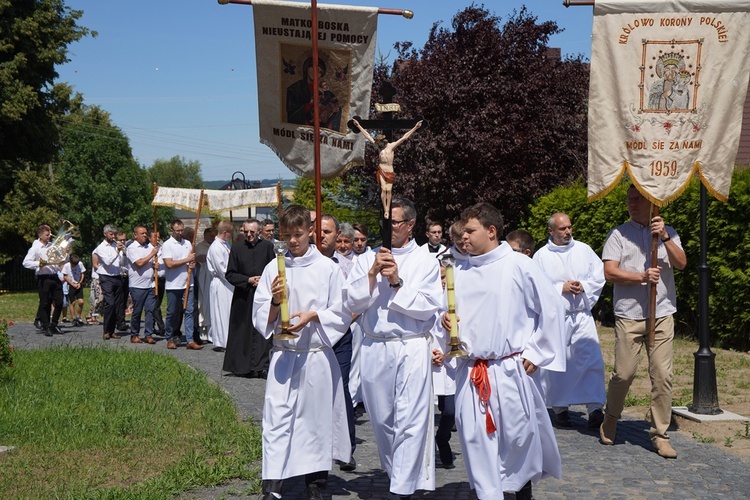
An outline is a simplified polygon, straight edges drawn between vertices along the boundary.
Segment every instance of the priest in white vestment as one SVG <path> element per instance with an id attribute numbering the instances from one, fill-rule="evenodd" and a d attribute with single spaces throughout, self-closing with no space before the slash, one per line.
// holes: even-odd
<path id="1" fill-rule="evenodd" d="M 344 303 L 353 313 L 362 315 L 362 326 L 365 336 L 360 351 L 360 368 L 364 402 L 372 423 L 382 467 L 390 477 L 390 493 L 406 499 L 417 490 L 434 490 L 434 447 L 431 375 L 431 352 L 430 331 L 443 302 L 438 261 L 433 255 L 420 249 L 410 237 L 417 214 L 411 201 L 396 197 L 392 201 L 392 251 L 381 247 L 378 252 L 366 252 L 358 257 L 344 288 Z"/>
<path id="2" fill-rule="evenodd" d="M 262 439 L 263 449 L 262 472 L 264 499 L 279 498 L 273 494 L 281 494 L 281 480 L 291 477 L 305 475 L 308 497 L 315 498 L 326 486 L 327 476 L 334 460 L 349 463 L 351 451 L 340 368 L 333 351 L 333 345 L 344 336 L 351 321 L 351 314 L 342 307 L 341 291 L 345 280 L 338 264 L 322 255 L 309 241 L 312 228 L 309 211 L 298 205 L 291 205 L 285 209 L 280 220 L 280 233 L 289 246 L 284 256 L 287 285 L 288 307 L 291 318 L 289 331 L 300 335 L 294 340 L 274 340 L 267 380 L 262 423 Z M 280 306 L 283 287 L 278 280 L 278 264 L 275 258 L 264 269 L 254 297 L 253 310 L 253 323 L 257 330 L 267 338 L 272 337 L 280 319 Z"/>
<path id="3" fill-rule="evenodd" d="M 214 350 L 224 350 L 227 345 L 230 312 L 234 286 L 225 278 L 232 242 L 234 235 L 234 225 L 229 221 L 221 221 L 217 228 L 217 235 L 209 248 L 206 258 L 206 265 L 204 269 L 211 277 L 209 293 L 209 302 L 211 322 L 209 328 L 209 340 L 214 344 Z"/>
<path id="4" fill-rule="evenodd" d="M 595 322 L 591 312 L 599 297 L 605 283 L 603 262 L 589 246 L 573 239 L 571 221 L 565 213 L 554 213 L 548 221 L 549 241 L 533 256 L 534 260 L 551 280 L 565 307 L 566 339 L 566 371 L 562 373 L 541 369 L 538 379 L 547 405 L 552 407 L 559 425 L 567 427 L 572 425 L 568 412 L 569 404 L 583 404 L 587 406 L 588 428 L 598 429 L 604 419 L 605 385 L 604 365 Z"/>
<path id="5" fill-rule="evenodd" d="M 495 500 L 503 497 L 505 491 L 520 499 L 531 499 L 531 484 L 546 476 L 561 477 L 561 460 L 551 423 L 541 394 L 530 376 L 540 367 L 560 371 L 565 370 L 564 341 L 564 313 L 561 302 L 549 281 L 531 259 L 512 250 L 506 242 L 498 243 L 503 221 L 500 211 L 486 203 L 480 203 L 464 211 L 461 218 L 465 224 L 463 238 L 470 257 L 455 264 L 456 305 L 460 338 L 469 353 L 468 357 L 458 359 L 456 374 L 456 423 L 471 487 L 475 489 L 479 499 Z M 450 329 L 450 319 L 446 312 L 443 316 L 443 327 Z"/>

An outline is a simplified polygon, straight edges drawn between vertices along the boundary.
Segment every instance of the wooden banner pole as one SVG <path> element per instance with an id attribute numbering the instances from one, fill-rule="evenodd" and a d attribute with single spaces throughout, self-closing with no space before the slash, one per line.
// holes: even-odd
<path id="1" fill-rule="evenodd" d="M 192 252 L 196 251 L 195 250 L 195 243 L 197 235 L 200 217 L 203 205 L 204 199 L 204 190 L 201 190 L 200 194 L 198 210 L 197 210 L 195 222 L 195 227 L 191 243 L 192 247 Z M 187 308 L 187 304 L 189 296 L 189 290 L 191 281 L 192 269 L 189 265 L 188 268 L 188 272 L 186 282 L 186 288 L 183 301 L 183 311 Z"/>

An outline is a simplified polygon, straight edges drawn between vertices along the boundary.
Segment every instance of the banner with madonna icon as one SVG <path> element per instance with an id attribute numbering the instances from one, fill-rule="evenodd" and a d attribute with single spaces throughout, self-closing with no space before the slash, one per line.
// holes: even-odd
<path id="1" fill-rule="evenodd" d="M 588 194 L 590 202 L 603 196 L 616 186 L 625 171 L 642 194 L 658 206 L 666 206 L 683 192 L 696 172 L 708 190 L 718 199 L 727 202 L 740 136 L 743 110 L 750 73 L 750 0 L 596 0 L 593 25 L 588 132 L 589 137 Z"/>
<path id="2" fill-rule="evenodd" d="M 270 0 L 253 0 L 257 65 L 260 138 L 262 143 L 270 147 L 290 170 L 300 175 L 310 176 L 314 175 L 314 132 L 312 34 L 311 3 Z M 321 172 L 323 179 L 338 176 L 348 167 L 364 164 L 364 139 L 347 129 L 347 121 L 354 116 L 368 117 L 373 74 L 378 8 L 317 4 L 318 77 Z"/>

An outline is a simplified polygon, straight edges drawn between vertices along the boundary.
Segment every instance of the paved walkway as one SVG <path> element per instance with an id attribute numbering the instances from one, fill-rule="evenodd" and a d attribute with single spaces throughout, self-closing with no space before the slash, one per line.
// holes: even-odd
<path id="1" fill-rule="evenodd" d="M 708 444 L 703 444 L 678 432 L 671 433 L 672 443 L 680 457 L 675 460 L 666 460 L 652 452 L 648 435 L 648 423 L 642 420 L 624 420 L 619 424 L 617 445 L 609 447 L 599 444 L 598 433 L 588 431 L 585 426 L 585 407 L 574 407 L 572 413 L 575 426 L 569 429 L 556 429 L 556 435 L 563 461 L 563 480 L 545 479 L 533 487 L 536 499 L 628 498 L 722 498 L 745 499 L 750 496 L 750 464 Z M 154 351 L 172 356 L 205 373 L 225 389 L 235 402 L 242 416 L 260 421 L 265 381 L 223 375 L 221 371 L 223 355 L 206 348 L 201 351 L 167 350 L 164 340 L 153 346 L 142 344 L 131 344 L 127 335 L 120 340 L 102 341 L 100 326 L 86 326 L 77 328 L 63 327 L 65 333 L 51 338 L 38 335 L 32 324 L 16 324 L 9 329 L 15 349 L 42 348 L 48 346 L 73 345 L 99 346 L 106 343 L 107 347 Z M 388 499 L 388 478 L 379 467 L 379 460 L 370 424 L 366 415 L 357 422 L 357 435 L 360 440 L 355 455 L 358 462 L 358 469 L 351 473 L 340 472 L 335 466 L 330 475 L 326 498 L 341 499 Z M 461 454 L 456 457 L 456 469 L 436 469 L 436 490 L 432 492 L 419 492 L 413 497 L 446 500 L 477 498 L 470 490 Z M 187 499 L 234 498 L 256 499 L 259 495 L 250 495 L 250 483 L 236 482 L 225 486 L 190 492 L 181 497 Z M 305 499 L 302 479 L 285 480 L 285 498 Z M 461 451 L 455 435 L 450 442 L 457 453 Z"/>

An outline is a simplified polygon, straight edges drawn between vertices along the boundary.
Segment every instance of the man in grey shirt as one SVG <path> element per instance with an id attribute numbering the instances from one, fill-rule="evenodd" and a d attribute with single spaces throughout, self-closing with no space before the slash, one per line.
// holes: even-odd
<path id="1" fill-rule="evenodd" d="M 661 217 L 650 217 L 651 204 L 632 184 L 628 190 L 628 209 L 631 220 L 611 230 L 605 242 L 602 256 L 605 278 L 614 284 L 614 310 L 616 318 L 615 333 L 616 337 L 614 369 L 609 383 L 604 421 L 599 429 L 602 444 L 614 445 L 617 422 L 621 415 L 627 393 L 635 375 L 641 348 L 646 345 L 652 387 L 650 408 L 651 420 L 650 435 L 655 451 L 664 458 L 676 458 L 677 454 L 670 444 L 666 432 L 671 420 L 672 386 L 672 367 L 674 324 L 672 316 L 676 309 L 676 299 L 673 269 L 683 270 L 686 264 L 686 256 L 677 233 L 672 227 L 665 225 Z M 648 328 L 650 284 L 656 284 L 656 306 L 655 345 L 649 348 L 647 340 Z M 658 265 L 651 268 L 651 244 L 653 235 L 659 236 Z"/>

